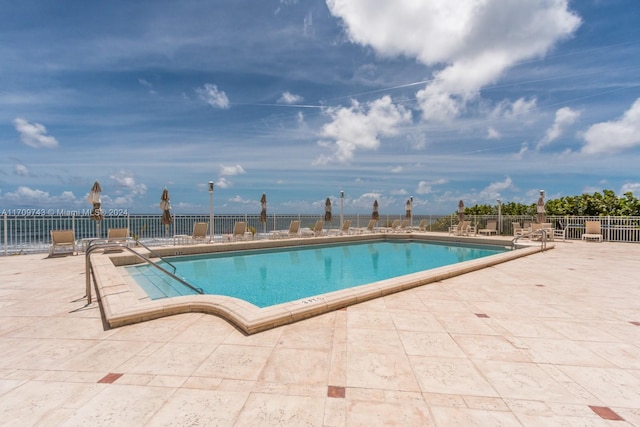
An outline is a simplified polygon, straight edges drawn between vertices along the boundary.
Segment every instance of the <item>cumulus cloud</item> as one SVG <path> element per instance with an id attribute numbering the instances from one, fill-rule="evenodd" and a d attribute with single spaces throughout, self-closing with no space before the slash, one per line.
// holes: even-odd
<path id="1" fill-rule="evenodd" d="M 489 127 L 487 131 L 487 135 L 486 138 L 489 139 L 493 140 L 500 139 L 501 137 L 501 133 L 492 127 Z"/>
<path id="2" fill-rule="evenodd" d="M 433 192 L 433 186 L 436 185 L 441 185 L 447 183 L 447 180 L 443 179 L 437 179 L 439 180 L 427 181 L 420 181 L 418 184 L 416 191 L 417 194 L 428 194 Z"/>
<path id="3" fill-rule="evenodd" d="M 62 207 L 69 208 L 71 204 L 76 204 L 78 201 L 72 191 L 63 191 L 59 196 L 52 195 L 48 192 L 38 189 L 33 189 L 26 186 L 19 186 L 15 191 L 2 194 L 0 192 L 0 200 L 6 201 L 18 206 L 39 207 L 47 209 L 57 207 Z"/>
<path id="4" fill-rule="evenodd" d="M 47 135 L 47 131 L 44 125 L 37 123 L 31 123 L 19 117 L 13 120 L 13 124 L 20 135 L 20 140 L 26 145 L 36 148 L 55 148 L 59 146 L 58 142 L 54 137 Z"/>
<path id="5" fill-rule="evenodd" d="M 586 142 L 581 151 L 586 154 L 593 154 L 623 151 L 640 145 L 640 98 L 638 98 L 630 108 L 624 113 L 622 117 L 616 120 L 594 124 L 586 131 L 582 135 Z"/>
<path id="6" fill-rule="evenodd" d="M 492 183 L 480 191 L 479 197 L 484 200 L 493 200 L 500 197 L 502 191 L 513 188 L 513 183 L 511 178 L 507 176 L 503 181 L 495 182 Z"/>
<path id="7" fill-rule="evenodd" d="M 554 123 L 546 132 L 544 137 L 537 145 L 537 149 L 547 146 L 561 136 L 566 128 L 574 123 L 579 117 L 581 113 L 568 107 L 563 107 L 556 111 Z"/>
<path id="8" fill-rule="evenodd" d="M 636 197 L 640 195 L 640 183 L 624 183 L 620 190 L 620 194 L 624 194 L 628 192 L 629 192 L 633 193 Z"/>
<path id="9" fill-rule="evenodd" d="M 233 176 L 242 174 L 246 173 L 246 172 L 242 166 L 238 164 L 230 166 L 221 165 L 220 170 L 220 174 L 222 175 L 229 176 Z"/>
<path id="10" fill-rule="evenodd" d="M 302 96 L 290 93 L 289 91 L 285 91 L 278 100 L 277 102 L 279 103 L 286 104 L 296 104 L 302 102 L 304 98 Z"/>
<path id="11" fill-rule="evenodd" d="M 581 23 L 580 18 L 569 10 L 567 0 L 557 0 L 526 2 L 495 0 L 478 1 L 474 0 L 434 0 L 418 2 L 411 0 L 398 0 L 391 2 L 373 2 L 369 0 L 326 0 L 329 10 L 333 15 L 342 19 L 346 32 L 352 42 L 372 47 L 379 55 L 392 57 L 401 56 L 414 58 L 428 66 L 442 66 L 434 74 L 434 79 L 416 94 L 424 119 L 438 121 L 451 120 L 462 112 L 469 101 L 479 96 L 481 87 L 496 81 L 504 71 L 520 61 L 544 55 L 558 41 L 571 35 Z"/>
<path id="12" fill-rule="evenodd" d="M 116 197 L 112 199 L 108 197 L 104 199 L 104 204 L 112 203 L 115 205 L 128 207 L 133 205 L 135 197 L 143 196 L 147 191 L 147 187 L 145 184 L 137 182 L 133 174 L 125 171 L 120 171 L 116 174 L 112 174 L 110 177 L 113 181 L 115 183 L 116 189 L 114 193 Z"/>
<path id="13" fill-rule="evenodd" d="M 223 177 L 220 177 L 216 183 L 216 186 L 222 189 L 230 188 L 232 185 L 232 183 L 230 181 Z"/>
<path id="14" fill-rule="evenodd" d="M 20 164 L 16 164 L 14 168 L 14 173 L 19 176 L 28 177 L 30 176 L 30 172 L 26 165 Z"/>
<path id="15" fill-rule="evenodd" d="M 524 98 L 520 98 L 513 102 L 505 100 L 499 103 L 494 109 L 491 114 L 492 117 L 497 118 L 503 118 L 509 120 L 513 120 L 518 119 L 529 114 L 532 110 L 536 108 L 537 100 L 534 96 L 534 98 L 527 100 Z"/>
<path id="16" fill-rule="evenodd" d="M 325 124 L 322 129 L 321 136 L 330 139 L 318 141 L 319 145 L 333 149 L 333 154 L 329 156 L 322 156 L 316 160 L 315 164 L 323 164 L 333 160 L 344 163 L 352 160 L 357 150 L 376 150 L 380 144 L 380 137 L 391 136 L 398 134 L 398 126 L 411 121 L 411 112 L 400 105 L 395 105 L 389 96 L 385 96 L 372 102 L 363 105 L 353 99 L 351 107 L 342 107 L 330 108 L 325 111 L 333 120 L 329 123 Z"/>
<path id="17" fill-rule="evenodd" d="M 201 99 L 208 104 L 215 108 L 224 109 L 228 109 L 230 105 L 229 100 L 225 92 L 218 89 L 217 85 L 208 83 L 201 87 L 196 89 L 196 92 Z"/>

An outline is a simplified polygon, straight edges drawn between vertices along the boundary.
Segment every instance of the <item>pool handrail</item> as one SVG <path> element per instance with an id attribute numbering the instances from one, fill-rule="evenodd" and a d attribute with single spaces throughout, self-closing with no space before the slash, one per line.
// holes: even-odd
<path id="1" fill-rule="evenodd" d="M 539 230 L 530 231 L 517 236 L 512 239 L 512 247 L 515 248 L 518 240 L 523 237 L 527 237 L 531 238 L 534 234 L 541 234 L 541 247 L 542 251 L 546 250 L 547 240 L 547 231 L 544 229 L 537 229 Z"/>
<path id="2" fill-rule="evenodd" d="M 128 251 L 135 255 L 154 267 L 166 274 L 173 279 L 179 282 L 199 294 L 204 294 L 203 290 L 190 284 L 185 280 L 168 271 L 144 255 L 127 246 L 126 244 L 114 242 L 107 242 L 100 240 L 92 240 L 89 244 L 85 252 L 85 264 L 86 286 L 87 305 L 90 305 L 92 300 L 91 291 L 91 276 L 92 268 L 90 256 L 93 251 L 100 249 L 111 249 L 120 248 Z"/>

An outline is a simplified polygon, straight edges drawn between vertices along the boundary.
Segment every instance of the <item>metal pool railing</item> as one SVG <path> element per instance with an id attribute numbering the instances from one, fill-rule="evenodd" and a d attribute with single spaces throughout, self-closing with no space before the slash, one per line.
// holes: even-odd
<path id="1" fill-rule="evenodd" d="M 93 221 L 86 215 L 36 215 L 26 212 L 24 216 L 3 214 L 0 229 L 0 255 L 7 255 L 31 253 L 46 253 L 51 243 L 50 230 L 73 229 L 80 247 L 84 248 L 89 240 L 106 238 L 108 230 L 112 228 L 128 228 L 133 238 L 151 246 L 172 245 L 174 235 L 192 235 L 194 222 L 210 222 L 209 214 L 186 214 L 174 215 L 172 225 L 166 226 L 161 223 L 161 214 L 127 214 L 106 216 L 102 221 Z M 317 220 L 322 220 L 325 214 L 269 214 L 265 223 L 261 223 L 259 214 L 226 214 L 213 216 L 213 227 L 208 229 L 212 241 L 222 241 L 229 239 L 236 222 L 244 221 L 256 240 L 268 238 L 275 230 L 288 230 L 291 220 L 299 220 L 301 229 L 311 228 Z M 565 230 L 565 239 L 580 239 L 584 231 L 584 225 L 586 220 L 600 220 L 602 227 L 603 240 L 614 242 L 640 242 L 640 217 L 547 216 L 547 222 L 552 222 L 552 228 Z M 535 222 L 535 218 L 531 216 L 484 215 L 472 216 L 467 215 L 466 219 L 471 221 L 476 230 L 485 227 L 488 220 L 496 220 L 498 224 L 498 235 L 513 236 L 513 222 Z M 447 232 L 450 226 L 458 222 L 457 215 L 413 215 L 410 226 L 416 228 L 422 219 L 426 221 L 424 231 L 437 232 Z M 370 214 L 349 214 L 341 216 L 343 220 L 350 219 L 352 228 L 365 228 L 370 218 Z M 404 219 L 404 214 L 396 215 L 380 215 L 378 227 L 390 226 L 394 219 Z M 325 229 L 338 229 L 340 225 L 340 214 L 333 214 L 332 222 L 325 224 Z"/>

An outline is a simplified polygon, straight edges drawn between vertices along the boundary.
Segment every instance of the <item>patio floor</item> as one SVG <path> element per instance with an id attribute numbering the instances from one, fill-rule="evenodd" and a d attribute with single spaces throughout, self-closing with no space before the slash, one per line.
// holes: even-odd
<path id="1" fill-rule="evenodd" d="M 395 294 L 247 337 L 223 320 L 211 315 L 189 313 L 105 331 L 97 302 L 85 307 L 84 256 L 45 259 L 46 254 L 0 257 L 0 418 L 2 425 L 79 425 L 158 426 L 162 425 L 333 426 L 413 425 L 426 426 L 538 426 L 542 425 L 619 426 L 640 425 L 640 244 L 557 242 L 554 249 L 444 281 Z"/>

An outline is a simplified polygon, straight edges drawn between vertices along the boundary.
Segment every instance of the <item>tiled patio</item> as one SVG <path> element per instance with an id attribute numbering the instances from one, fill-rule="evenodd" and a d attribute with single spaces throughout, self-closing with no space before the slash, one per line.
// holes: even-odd
<path id="1" fill-rule="evenodd" d="M 45 254 L 0 257 L 0 423 L 4 425 L 126 426 L 191 425 L 271 426 L 275 425 L 362 426 L 384 425 L 447 426 L 547 426 L 640 426 L 640 245 L 572 241 L 556 243 L 554 249 L 434 284 L 399 293 L 247 337 L 219 317 L 189 313 L 105 331 L 97 303 L 85 306 L 84 256 L 45 259 Z"/>

